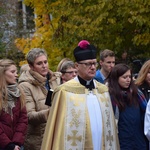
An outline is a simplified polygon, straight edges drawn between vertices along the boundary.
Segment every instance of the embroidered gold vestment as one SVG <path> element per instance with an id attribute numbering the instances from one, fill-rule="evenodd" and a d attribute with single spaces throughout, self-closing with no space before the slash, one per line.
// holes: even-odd
<path id="1" fill-rule="evenodd" d="M 41 150 L 93 150 L 92 136 L 91 132 L 90 121 L 88 112 L 86 104 L 86 98 L 89 91 L 83 86 L 78 82 L 73 79 L 63 84 L 55 89 L 52 99 L 53 99 L 52 104 L 45 131 L 41 148 Z M 106 86 L 94 80 L 96 87 L 92 91 L 96 96 L 99 102 L 102 116 L 102 126 L 103 130 L 102 133 L 101 150 L 120 150 L 119 145 L 114 116 L 110 99 L 108 92 L 108 90 Z"/>

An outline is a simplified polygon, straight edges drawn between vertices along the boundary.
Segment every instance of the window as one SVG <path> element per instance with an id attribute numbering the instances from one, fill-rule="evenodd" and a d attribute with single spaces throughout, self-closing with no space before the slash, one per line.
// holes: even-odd
<path id="1" fill-rule="evenodd" d="M 27 29 L 31 30 L 29 29 L 33 29 L 35 28 L 34 19 L 34 12 L 32 8 L 28 6 L 24 5 L 22 1 L 19 1 L 17 6 L 18 14 L 17 21 L 18 27 L 22 28 L 23 29 Z"/>

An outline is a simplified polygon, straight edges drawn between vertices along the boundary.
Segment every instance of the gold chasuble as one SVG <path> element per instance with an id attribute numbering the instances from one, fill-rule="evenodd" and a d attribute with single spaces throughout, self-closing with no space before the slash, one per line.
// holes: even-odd
<path id="1" fill-rule="evenodd" d="M 91 92 L 95 95 L 98 99 L 101 111 L 102 119 L 102 137 L 100 142 L 101 144 L 101 150 L 120 150 L 119 145 L 114 115 L 107 87 L 104 85 L 94 80 L 95 88 L 91 91 L 89 91 L 82 85 L 78 82 L 73 79 L 56 88 L 53 94 L 52 100 L 52 107 L 50 108 L 50 112 L 47 123 L 42 143 L 41 150 L 94 150 L 93 146 L 91 129 L 90 120 L 87 107 L 86 101 L 87 95 Z"/>

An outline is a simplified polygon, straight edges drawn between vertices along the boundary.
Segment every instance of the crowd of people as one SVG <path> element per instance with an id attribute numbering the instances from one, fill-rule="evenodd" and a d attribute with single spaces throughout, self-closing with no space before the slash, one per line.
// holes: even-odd
<path id="1" fill-rule="evenodd" d="M 20 74 L 18 77 L 15 61 L 8 59 L 1 59 L 0 62 L 0 150 L 78 150 L 149 150 L 150 132 L 150 60 L 146 61 L 141 68 L 136 79 L 134 79 L 132 69 L 127 63 L 121 62 L 116 64 L 115 54 L 112 50 L 106 49 L 100 52 L 99 61 L 97 61 L 97 50 L 95 46 L 91 44 L 86 40 L 81 40 L 74 49 L 73 54 L 76 62 L 68 58 L 63 58 L 57 66 L 56 72 L 51 71 L 48 62 L 48 57 L 46 51 L 41 48 L 34 48 L 29 51 L 26 57 L 28 64 L 23 65 L 20 69 Z"/>

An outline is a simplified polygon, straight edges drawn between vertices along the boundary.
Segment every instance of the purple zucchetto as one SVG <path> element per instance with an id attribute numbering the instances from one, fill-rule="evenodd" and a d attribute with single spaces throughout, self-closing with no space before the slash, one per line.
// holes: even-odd
<path id="1" fill-rule="evenodd" d="M 74 50 L 74 56 L 77 62 L 79 61 L 91 59 L 96 59 L 96 50 L 95 46 L 90 44 L 87 40 L 83 40 L 79 42 L 78 45 Z"/>

